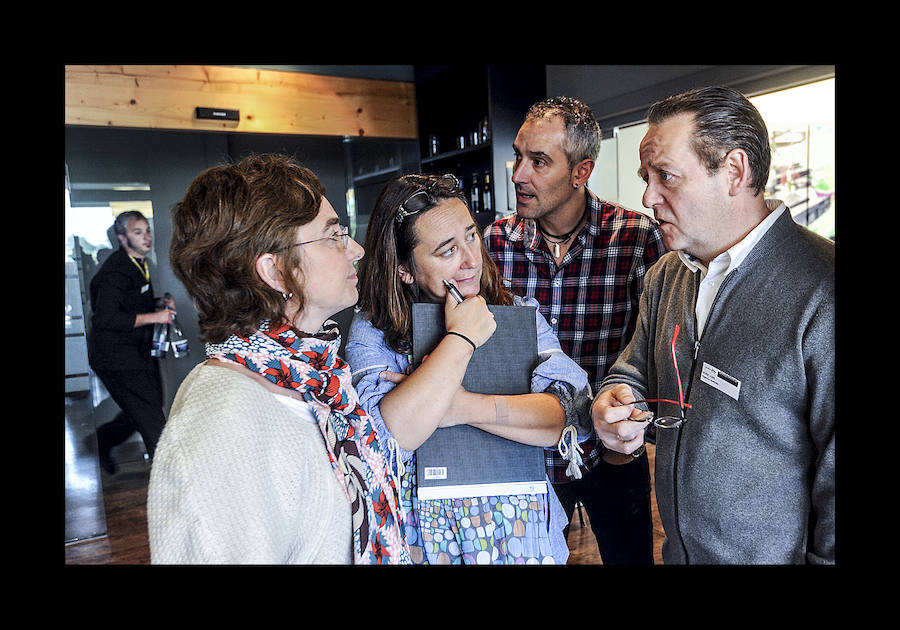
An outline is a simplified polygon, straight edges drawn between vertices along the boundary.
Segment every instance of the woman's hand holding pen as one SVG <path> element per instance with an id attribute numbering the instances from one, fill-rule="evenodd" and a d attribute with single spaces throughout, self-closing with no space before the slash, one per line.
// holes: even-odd
<path id="1" fill-rule="evenodd" d="M 415 450 L 439 427 L 459 422 L 459 414 L 455 411 L 459 402 L 456 398 L 466 394 L 460 386 L 473 351 L 472 346 L 483 344 L 493 333 L 496 327 L 493 315 L 481 296 L 472 296 L 460 303 L 448 293 L 445 305 L 445 323 L 448 330 L 457 334 L 448 334 L 430 353 L 429 358 L 407 375 L 383 371 L 382 378 L 398 385 L 384 395 L 379 406 L 386 425 L 401 447 L 407 450 Z M 445 419 L 449 410 L 452 414 Z"/>
<path id="2" fill-rule="evenodd" d="M 447 289 L 445 296 L 445 323 L 448 333 L 461 336 L 473 346 L 473 350 L 486 342 L 496 329 L 493 313 L 489 310 L 483 297 L 477 295 L 464 299 L 456 287 L 445 279 L 444 284 Z"/>
<path id="3" fill-rule="evenodd" d="M 489 339 L 496 329 L 496 324 L 493 313 L 489 310 L 483 297 L 479 295 L 471 296 L 460 303 L 448 291 L 445 297 L 445 320 L 446 330 L 463 336 L 472 342 L 476 347 L 480 347 Z"/>

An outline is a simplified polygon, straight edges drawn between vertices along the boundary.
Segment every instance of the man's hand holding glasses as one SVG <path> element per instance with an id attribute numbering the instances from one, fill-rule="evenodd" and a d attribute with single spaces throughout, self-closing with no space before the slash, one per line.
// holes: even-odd
<path id="1" fill-rule="evenodd" d="M 675 324 L 670 346 L 671 355 L 677 384 L 678 400 L 666 399 L 652 399 L 636 400 L 631 387 L 626 384 L 617 384 L 597 397 L 592 407 L 593 424 L 602 444 L 608 449 L 619 453 L 628 454 L 635 458 L 641 455 L 644 450 L 643 434 L 648 422 L 652 421 L 658 429 L 677 429 L 685 422 L 684 408 L 690 409 L 691 405 L 685 402 L 676 353 L 676 341 L 681 327 Z M 634 407 L 635 404 L 648 402 L 665 403 L 677 406 L 678 415 L 664 416 L 654 418 L 654 413 Z"/>
<path id="2" fill-rule="evenodd" d="M 598 396 L 592 407 L 593 423 L 601 443 L 608 449 L 619 453 L 639 456 L 643 451 L 645 429 L 653 418 L 653 413 L 634 406 L 637 400 L 628 384 L 618 384 Z"/>

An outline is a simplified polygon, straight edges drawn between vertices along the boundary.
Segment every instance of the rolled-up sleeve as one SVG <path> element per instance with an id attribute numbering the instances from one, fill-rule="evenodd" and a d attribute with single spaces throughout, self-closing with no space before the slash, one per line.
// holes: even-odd
<path id="1" fill-rule="evenodd" d="M 392 351 L 385 345 L 383 332 L 375 328 L 363 314 L 355 312 L 349 331 L 345 354 L 351 369 L 353 385 L 362 407 L 370 416 L 380 441 L 387 447 L 390 468 L 394 470 L 399 462 L 394 461 L 398 455 L 402 462 L 409 461 L 413 453 L 400 447 L 393 435 L 388 429 L 380 412 L 380 403 L 383 397 L 397 385 L 393 382 L 380 378 L 379 374 L 385 370 L 404 374 L 409 366 L 409 362 L 406 356 Z"/>
<path id="2" fill-rule="evenodd" d="M 562 350 L 557 337 L 539 310 L 539 303 L 533 298 L 515 296 L 515 304 L 536 307 L 536 317 L 539 363 L 532 374 L 531 389 L 533 393 L 551 393 L 558 397 L 566 416 L 566 426 L 572 426 L 576 428 L 578 442 L 582 442 L 592 435 L 593 427 L 590 412 L 592 394 L 586 371 L 567 355 Z"/>

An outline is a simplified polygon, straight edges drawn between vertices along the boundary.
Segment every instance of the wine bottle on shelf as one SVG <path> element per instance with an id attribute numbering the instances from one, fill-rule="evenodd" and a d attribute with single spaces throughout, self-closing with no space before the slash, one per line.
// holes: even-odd
<path id="1" fill-rule="evenodd" d="M 492 192 L 490 182 L 490 171 L 485 171 L 484 175 L 483 192 L 483 197 L 482 210 L 485 212 L 493 211 Z"/>
<path id="2" fill-rule="evenodd" d="M 481 211 L 481 193 L 477 174 L 473 173 L 472 178 L 472 186 L 470 192 L 470 201 L 471 211 L 474 213 Z"/>
<path id="3" fill-rule="evenodd" d="M 487 143 L 490 138 L 490 130 L 487 116 L 486 115 L 481 124 L 480 129 L 480 140 L 482 144 Z"/>
<path id="4" fill-rule="evenodd" d="M 470 127 L 471 131 L 469 132 L 470 144 L 472 146 L 477 146 L 483 144 L 482 133 L 482 122 L 475 122 L 474 129 Z"/>

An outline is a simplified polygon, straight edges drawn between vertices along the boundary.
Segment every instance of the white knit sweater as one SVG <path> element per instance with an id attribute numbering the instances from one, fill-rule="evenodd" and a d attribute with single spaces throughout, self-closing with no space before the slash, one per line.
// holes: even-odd
<path id="1" fill-rule="evenodd" d="M 155 454 L 151 471 L 147 507 L 151 560 L 155 564 L 347 564 L 351 562 L 351 507 L 328 461 L 324 439 L 308 408 L 302 402 L 288 399 L 290 406 L 251 378 L 228 368 L 199 364 L 188 374 L 178 391 Z"/>

